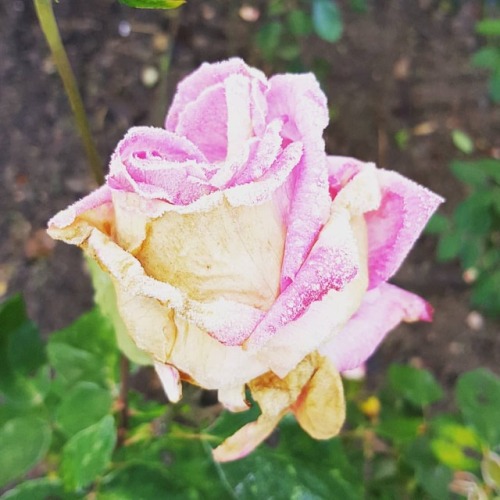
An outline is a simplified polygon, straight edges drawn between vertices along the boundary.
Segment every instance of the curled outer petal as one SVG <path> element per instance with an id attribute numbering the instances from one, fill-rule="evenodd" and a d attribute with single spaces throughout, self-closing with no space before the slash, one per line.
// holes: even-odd
<path id="1" fill-rule="evenodd" d="M 351 370 L 363 364 L 372 354 L 387 334 L 401 322 L 432 321 L 432 309 L 426 301 L 416 295 L 389 284 L 381 284 L 378 288 L 370 290 L 366 295 L 359 309 L 353 316 L 340 333 L 320 348 L 320 353 L 329 358 L 339 371 Z"/>

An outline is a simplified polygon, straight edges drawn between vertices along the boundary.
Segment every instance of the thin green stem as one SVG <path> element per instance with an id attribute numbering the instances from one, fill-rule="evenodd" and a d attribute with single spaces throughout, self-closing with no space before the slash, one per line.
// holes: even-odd
<path id="1" fill-rule="evenodd" d="M 95 180 L 100 184 L 104 184 L 104 176 L 102 168 L 102 163 L 93 140 L 89 125 L 83 104 L 71 66 L 62 42 L 53 9 L 52 0 L 34 0 L 35 9 L 43 32 L 49 46 L 55 65 L 63 83 L 65 91 L 71 106 L 77 127 L 81 137 L 90 167 Z"/>

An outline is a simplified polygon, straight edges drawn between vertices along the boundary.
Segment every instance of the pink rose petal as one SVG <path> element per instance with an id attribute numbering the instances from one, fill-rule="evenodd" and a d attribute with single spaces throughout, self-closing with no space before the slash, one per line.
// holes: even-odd
<path id="1" fill-rule="evenodd" d="M 424 228 L 429 218 L 443 200 L 442 198 L 424 187 L 392 171 L 377 169 L 376 174 L 382 197 L 380 205 L 377 209 L 365 214 L 368 230 L 370 283 L 370 288 L 375 288 L 393 276 L 398 269 Z M 351 158 L 337 157 L 328 157 L 328 163 L 330 192 L 333 198 L 360 172 L 372 165 Z"/>
<path id="2" fill-rule="evenodd" d="M 134 192 L 143 198 L 163 200 L 170 203 L 183 205 L 188 204 L 216 190 L 208 184 L 207 176 L 213 167 L 206 163 L 205 157 L 194 144 L 185 138 L 164 130 L 150 127 L 135 127 L 129 131 L 117 147 L 111 161 L 107 183 L 113 190 Z"/>
<path id="3" fill-rule="evenodd" d="M 367 293 L 361 306 L 341 332 L 330 341 L 320 348 L 320 353 L 328 357 L 335 365 L 339 371 L 351 370 L 363 364 L 373 353 L 388 333 L 401 322 L 432 321 L 432 308 L 426 301 L 416 295 L 389 284 L 385 283 Z"/>
<path id="4" fill-rule="evenodd" d="M 380 284 L 386 281 L 395 274 L 422 231 L 431 215 L 436 209 L 443 199 L 432 192 L 395 172 L 382 170 L 378 170 L 377 175 L 382 193 L 382 200 L 379 208 L 365 215 L 368 231 L 370 283 L 369 288 L 375 288 Z"/>
<path id="5" fill-rule="evenodd" d="M 279 118 L 284 122 L 283 134 L 285 139 L 302 141 L 305 147 L 303 160 L 294 173 L 295 184 L 291 208 L 284 261 L 282 269 L 282 290 L 291 283 L 310 250 L 321 227 L 326 221 L 331 200 L 328 191 L 326 159 L 322 134 L 328 123 L 328 111 L 325 97 L 313 75 L 306 75 L 278 75 L 270 79 L 271 87 L 267 96 L 269 112 L 268 119 Z"/>
<path id="6" fill-rule="evenodd" d="M 232 75 L 242 75 L 247 77 L 256 81 L 255 86 L 254 94 L 258 94 L 264 91 L 267 85 L 266 79 L 263 73 L 246 65 L 243 60 L 237 58 L 233 58 L 228 60 L 213 64 L 203 63 L 199 69 L 189 75 L 179 83 L 176 94 L 165 121 L 165 129 L 173 131 L 178 127 L 179 117 L 187 105 L 191 102 L 195 101 L 202 92 L 209 87 L 223 83 L 226 79 Z"/>
<path id="7" fill-rule="evenodd" d="M 70 206 L 56 214 L 53 218 L 49 220 L 48 225 L 50 227 L 65 228 L 71 225 L 77 217 L 88 211 L 95 209 L 107 204 L 111 204 L 111 192 L 108 186 L 104 185 Z"/>
<path id="8" fill-rule="evenodd" d="M 267 341 L 281 328 L 303 315 L 312 303 L 320 301 L 331 290 L 341 291 L 347 283 L 351 282 L 358 272 L 358 252 L 357 243 L 351 228 L 349 215 L 346 210 L 339 213 L 334 213 L 328 223 L 322 231 L 310 254 L 293 281 L 279 296 L 260 324 L 256 328 L 245 344 L 249 348 L 255 349 L 261 346 Z"/>

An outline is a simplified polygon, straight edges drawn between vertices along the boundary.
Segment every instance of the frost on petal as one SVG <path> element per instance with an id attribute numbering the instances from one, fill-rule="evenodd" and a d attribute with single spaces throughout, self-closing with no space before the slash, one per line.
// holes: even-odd
<path id="1" fill-rule="evenodd" d="M 326 358 L 317 356 L 316 369 L 312 376 L 303 389 L 297 401 L 293 406 L 293 411 L 299 423 L 304 430 L 315 439 L 329 439 L 338 434 L 345 420 L 346 411 L 342 380 L 335 366 Z"/>
<path id="2" fill-rule="evenodd" d="M 329 221 L 323 229 L 309 256 L 297 274 L 293 283 L 280 294 L 262 321 L 257 327 L 245 344 L 249 348 L 258 348 L 271 338 L 279 329 L 296 320 L 305 313 L 312 303 L 320 301 L 326 294 L 332 290 L 340 291 L 357 276 L 359 265 L 359 252 L 358 243 L 351 226 L 350 215 L 346 210 L 334 211 Z"/>
<path id="3" fill-rule="evenodd" d="M 228 143 L 228 112 L 226 98 L 226 88 L 224 84 L 220 84 L 215 86 L 207 88 L 193 101 L 187 104 L 180 114 L 178 123 L 175 129 L 176 133 L 187 138 L 194 143 L 204 154 L 210 162 L 222 161 L 226 158 Z"/>
<path id="4" fill-rule="evenodd" d="M 165 127 L 168 130 L 175 130 L 178 124 L 179 116 L 188 104 L 197 99 L 200 94 L 208 87 L 223 83 L 230 75 L 242 75 L 247 77 L 258 83 L 259 89 L 255 93 L 263 92 L 267 84 L 266 78 L 262 72 L 246 65 L 243 60 L 237 58 L 233 58 L 228 60 L 213 64 L 203 63 L 200 68 L 192 73 L 179 83 L 172 105 L 166 118 Z"/>
<path id="5" fill-rule="evenodd" d="M 382 200 L 379 208 L 365 215 L 368 231 L 370 282 L 370 288 L 375 288 L 390 278 L 396 272 L 423 229 L 429 218 L 443 200 L 437 195 L 427 189 L 400 175 L 395 172 L 379 170 L 377 175 L 382 194 Z"/>
<path id="6" fill-rule="evenodd" d="M 380 198 L 378 189 L 376 185 L 375 168 L 371 166 L 361 172 L 340 192 L 331 205 L 330 218 L 321 231 L 310 253 L 296 275 L 294 280 L 278 297 L 262 321 L 246 342 L 246 347 L 255 349 L 262 346 L 281 329 L 301 317 L 313 303 L 321 301 L 325 295 L 332 291 L 340 291 L 355 278 L 361 268 L 364 275 L 366 253 L 366 230 L 362 214 L 378 206 Z M 317 347 L 322 339 L 317 332 L 313 337 L 318 339 Z M 363 275 L 360 282 L 364 283 Z"/>
<path id="7" fill-rule="evenodd" d="M 389 284 L 381 284 L 380 286 L 367 292 L 361 306 L 341 332 L 320 348 L 320 352 L 331 360 L 339 371 L 351 370 L 363 364 L 373 353 L 389 331 L 396 327 L 401 322 L 430 321 L 432 317 L 432 309 L 426 301 L 416 295 Z"/>
<path id="8" fill-rule="evenodd" d="M 375 169 L 376 180 L 373 185 L 380 191 L 380 201 L 378 206 L 373 208 L 365 214 L 368 230 L 370 278 L 370 288 L 374 288 L 386 281 L 396 272 L 423 229 L 429 218 L 443 200 L 436 194 L 395 172 Z M 350 158 L 340 157 L 328 157 L 328 163 L 330 194 L 335 199 L 342 194 L 360 175 L 364 175 L 368 169 L 374 169 L 374 165 Z"/>
<path id="9" fill-rule="evenodd" d="M 191 203 L 203 196 L 214 191 L 207 181 L 207 173 L 211 168 L 205 157 L 192 142 L 187 139 L 161 129 L 149 127 L 135 127 L 128 132 L 125 137 L 118 145 L 112 157 L 110 165 L 110 173 L 107 178 L 107 183 L 114 191 L 133 192 L 145 199 L 154 199 L 182 205 Z"/>
<path id="10" fill-rule="evenodd" d="M 243 385 L 266 372 L 269 368 L 252 353 L 244 350 L 239 346 L 225 346 L 194 324 L 188 321 L 180 314 L 174 313 L 176 332 L 175 342 L 165 361 L 174 365 L 183 373 L 188 375 L 200 386 L 209 389 L 225 390 L 225 388 L 232 388 Z"/>
<path id="11" fill-rule="evenodd" d="M 111 191 L 106 185 L 99 188 L 55 215 L 48 223 L 48 230 L 51 235 L 59 229 L 63 229 L 67 228 L 73 224 L 77 217 L 85 217 L 89 223 L 94 223 L 107 233 L 111 230 L 110 226 L 113 220 L 111 200 Z"/>
<path id="12" fill-rule="evenodd" d="M 217 299 L 210 302 L 202 302 L 190 301 L 187 306 L 186 318 L 191 322 L 197 325 L 222 344 L 229 346 L 242 345 L 263 317 L 265 313 L 257 308 L 237 302 L 224 299 Z"/>
<path id="13" fill-rule="evenodd" d="M 156 372 L 161 382 L 163 388 L 170 402 L 174 403 L 179 402 L 182 397 L 182 386 L 179 371 L 173 366 L 165 363 L 155 362 L 154 365 Z"/>
<path id="14" fill-rule="evenodd" d="M 235 207 L 257 205 L 261 204 L 271 199 L 275 198 L 275 194 L 280 188 L 286 184 L 290 187 L 290 180 L 293 171 L 297 168 L 303 153 L 303 147 L 301 143 L 297 142 L 288 145 L 277 157 L 265 174 L 255 181 L 237 185 L 228 189 L 224 192 L 224 196 L 231 206 Z M 286 201 L 287 208 L 283 213 L 282 221 L 285 221 L 288 216 L 288 207 L 290 203 L 289 195 Z"/>
<path id="15" fill-rule="evenodd" d="M 294 172 L 295 183 L 288 228 L 286 248 L 282 270 L 281 286 L 283 290 L 291 283 L 310 250 L 321 227 L 327 219 L 330 202 L 324 144 L 322 133 L 328 122 L 328 112 L 325 97 L 313 75 L 278 75 L 270 79 L 270 89 L 267 95 L 269 119 L 279 118 L 284 121 L 283 138 L 293 141 L 298 140 L 304 143 L 304 155 L 300 165 Z"/>

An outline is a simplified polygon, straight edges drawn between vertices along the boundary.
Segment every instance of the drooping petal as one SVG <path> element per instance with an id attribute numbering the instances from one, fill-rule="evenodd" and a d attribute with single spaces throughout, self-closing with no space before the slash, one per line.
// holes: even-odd
<path id="1" fill-rule="evenodd" d="M 307 356 L 285 377 L 281 378 L 270 371 L 249 382 L 249 387 L 253 397 L 260 407 L 261 414 L 257 420 L 244 426 L 213 450 L 214 459 L 220 462 L 232 461 L 246 456 L 268 437 L 285 414 L 290 411 L 294 412 L 301 426 L 315 438 L 326 439 L 338 433 L 345 419 L 345 407 L 342 384 L 338 373 L 328 360 L 313 352 Z"/>
<path id="2" fill-rule="evenodd" d="M 432 309 L 426 301 L 416 295 L 389 284 L 385 283 L 367 292 L 361 306 L 341 332 L 320 348 L 320 352 L 331 360 L 339 371 L 343 371 L 353 369 L 361 365 L 370 357 L 386 335 L 401 322 L 428 321 L 432 320 Z"/>
<path id="3" fill-rule="evenodd" d="M 295 183 L 289 220 L 285 255 L 282 270 L 281 288 L 285 289 L 293 280 L 300 267 L 311 249 L 321 227 L 327 220 L 331 200 L 329 196 L 326 163 L 322 133 L 328 122 L 328 111 L 325 97 L 313 75 L 278 75 L 270 79 L 270 89 L 267 95 L 267 99 L 270 119 L 279 118 L 284 121 L 283 138 L 293 141 L 298 140 L 304 143 L 304 155 L 300 165 L 294 173 Z"/>
<path id="4" fill-rule="evenodd" d="M 316 369 L 311 378 L 304 387 L 297 401 L 293 406 L 293 411 L 299 423 L 304 430 L 315 439 L 329 439 L 338 434 L 345 420 L 346 410 L 342 381 L 339 373 L 335 367 L 327 358 L 318 356 L 317 360 Z"/>
<path id="5" fill-rule="evenodd" d="M 220 462 L 232 461 L 246 456 L 252 451 L 270 435 L 281 419 L 298 399 L 304 387 L 310 380 L 316 368 L 316 355 L 311 355 L 299 363 L 292 372 L 282 379 L 271 372 L 266 373 L 250 382 L 249 387 L 253 397 L 260 407 L 261 414 L 257 420 L 244 426 L 213 450 L 214 459 Z"/>
<path id="6" fill-rule="evenodd" d="M 369 251 L 370 289 L 376 287 L 393 276 L 398 269 L 424 228 L 426 223 L 443 199 L 424 187 L 392 171 L 378 170 L 377 175 L 382 194 L 382 200 L 379 208 L 365 215 L 368 232 Z"/>
<path id="7" fill-rule="evenodd" d="M 154 364 L 155 369 L 160 379 L 163 388 L 170 402 L 175 403 L 179 401 L 182 397 L 182 386 L 179 372 L 174 366 L 156 361 Z"/>

